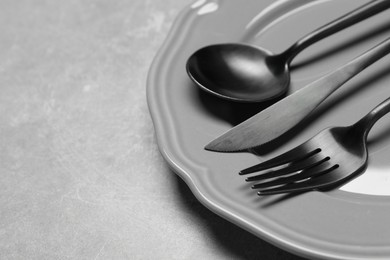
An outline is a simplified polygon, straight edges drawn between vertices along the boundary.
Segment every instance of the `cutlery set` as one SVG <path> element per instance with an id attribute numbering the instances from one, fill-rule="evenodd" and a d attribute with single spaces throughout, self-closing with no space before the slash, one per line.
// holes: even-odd
<path id="1" fill-rule="evenodd" d="M 313 43 L 382 11 L 390 7 L 390 0 L 374 0 L 323 26 L 304 37 L 283 53 L 275 55 L 259 48 L 242 44 L 223 44 L 204 47 L 190 56 L 187 62 L 187 71 L 190 78 L 202 89 L 221 98 L 241 102 L 260 102 L 280 96 L 286 92 L 290 81 L 289 66 L 291 61 L 299 52 Z M 390 111 L 390 97 L 376 107 L 358 122 L 350 126 L 327 128 L 299 146 L 276 157 L 241 171 L 241 175 L 251 174 L 257 172 L 259 174 L 248 177 L 245 181 L 254 182 L 253 189 L 257 189 L 259 195 L 268 195 L 282 193 L 304 192 L 311 190 L 329 190 L 345 183 L 365 169 L 368 156 L 366 144 L 369 131 L 378 120 Z M 374 47 L 340 67 L 277 102 L 218 137 L 205 146 L 206 150 L 221 152 L 239 152 L 254 148 L 258 148 L 285 135 L 307 117 L 334 92 L 349 80 L 369 66 L 390 53 L 390 37 Z"/>

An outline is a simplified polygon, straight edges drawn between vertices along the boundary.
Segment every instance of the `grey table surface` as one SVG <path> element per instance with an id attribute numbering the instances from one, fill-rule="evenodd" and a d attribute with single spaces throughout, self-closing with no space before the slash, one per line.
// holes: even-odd
<path id="1" fill-rule="evenodd" d="M 0 163 L 0 259 L 297 259 L 301 259 L 267 243 L 214 214 L 197 201 L 185 183 L 170 170 L 159 153 L 145 97 L 147 72 L 154 56 L 163 42 L 176 16 L 192 0 L 84 0 L 53 1 L 49 0 L 0 0 Z"/>

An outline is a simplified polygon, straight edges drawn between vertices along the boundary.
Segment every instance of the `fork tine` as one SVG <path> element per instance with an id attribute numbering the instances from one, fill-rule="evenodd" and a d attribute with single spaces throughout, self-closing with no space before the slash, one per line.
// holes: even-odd
<path id="1" fill-rule="evenodd" d="M 252 186 L 253 189 L 255 189 L 262 188 L 260 189 L 268 188 L 285 184 L 287 184 L 299 181 L 322 174 L 322 172 L 328 168 L 329 168 L 329 163 L 326 163 L 330 160 L 330 156 L 316 162 L 300 172 L 297 173 L 286 177 L 283 177 L 264 182 L 258 183 Z"/>
<path id="2" fill-rule="evenodd" d="M 299 161 L 311 156 L 321 151 L 321 149 L 316 149 L 309 153 L 308 154 L 306 150 L 305 152 L 305 147 L 304 145 L 300 145 L 280 155 L 268 160 L 240 171 L 239 173 L 240 175 L 244 175 L 255 172 L 264 170 L 283 165 L 284 164 L 294 161 Z"/>
<path id="3" fill-rule="evenodd" d="M 333 178 L 329 178 L 328 173 L 332 172 L 338 168 L 338 165 L 333 165 L 333 166 L 320 172 L 321 176 L 320 176 L 299 182 L 295 182 L 291 183 L 281 186 L 273 188 L 265 189 L 259 191 L 257 195 L 270 195 L 284 193 L 302 192 L 310 190 L 322 188 L 328 186 L 333 185 L 335 184 L 335 180 Z"/>
<path id="4" fill-rule="evenodd" d="M 269 179 L 273 178 L 292 174 L 305 169 L 313 167 L 320 163 L 324 159 L 322 159 L 318 156 L 314 156 L 318 154 L 316 154 L 310 153 L 309 155 L 304 158 L 295 162 L 293 162 L 280 169 L 273 170 L 253 176 L 247 178 L 246 181 L 256 181 Z"/>

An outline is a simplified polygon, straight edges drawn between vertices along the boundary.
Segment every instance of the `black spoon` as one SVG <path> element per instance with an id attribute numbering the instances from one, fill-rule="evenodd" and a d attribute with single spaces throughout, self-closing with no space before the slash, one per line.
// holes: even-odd
<path id="1" fill-rule="evenodd" d="M 261 102 L 276 98 L 286 93 L 290 82 L 290 77 L 289 66 L 294 57 L 301 51 L 312 44 L 328 36 L 389 8 L 390 6 L 390 0 L 374 0 L 354 10 L 319 28 L 301 39 L 285 51 L 279 54 L 273 54 L 266 50 L 256 47 L 248 45 L 234 43 L 211 45 L 200 49 L 190 56 L 187 62 L 187 72 L 191 79 L 202 89 L 217 96 L 228 100 L 240 102 Z"/>

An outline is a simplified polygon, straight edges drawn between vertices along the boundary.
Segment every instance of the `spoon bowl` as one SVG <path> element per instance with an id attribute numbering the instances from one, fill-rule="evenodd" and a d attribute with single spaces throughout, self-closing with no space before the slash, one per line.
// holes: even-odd
<path id="1" fill-rule="evenodd" d="M 285 62 L 281 61 L 282 57 L 273 54 L 265 50 L 253 46 L 241 44 L 219 44 L 205 47 L 194 53 L 189 59 L 187 63 L 187 71 L 193 81 L 204 90 L 225 99 L 238 102 L 255 102 L 264 101 L 279 97 L 287 91 L 290 80 L 290 76 L 288 66 Z"/>

